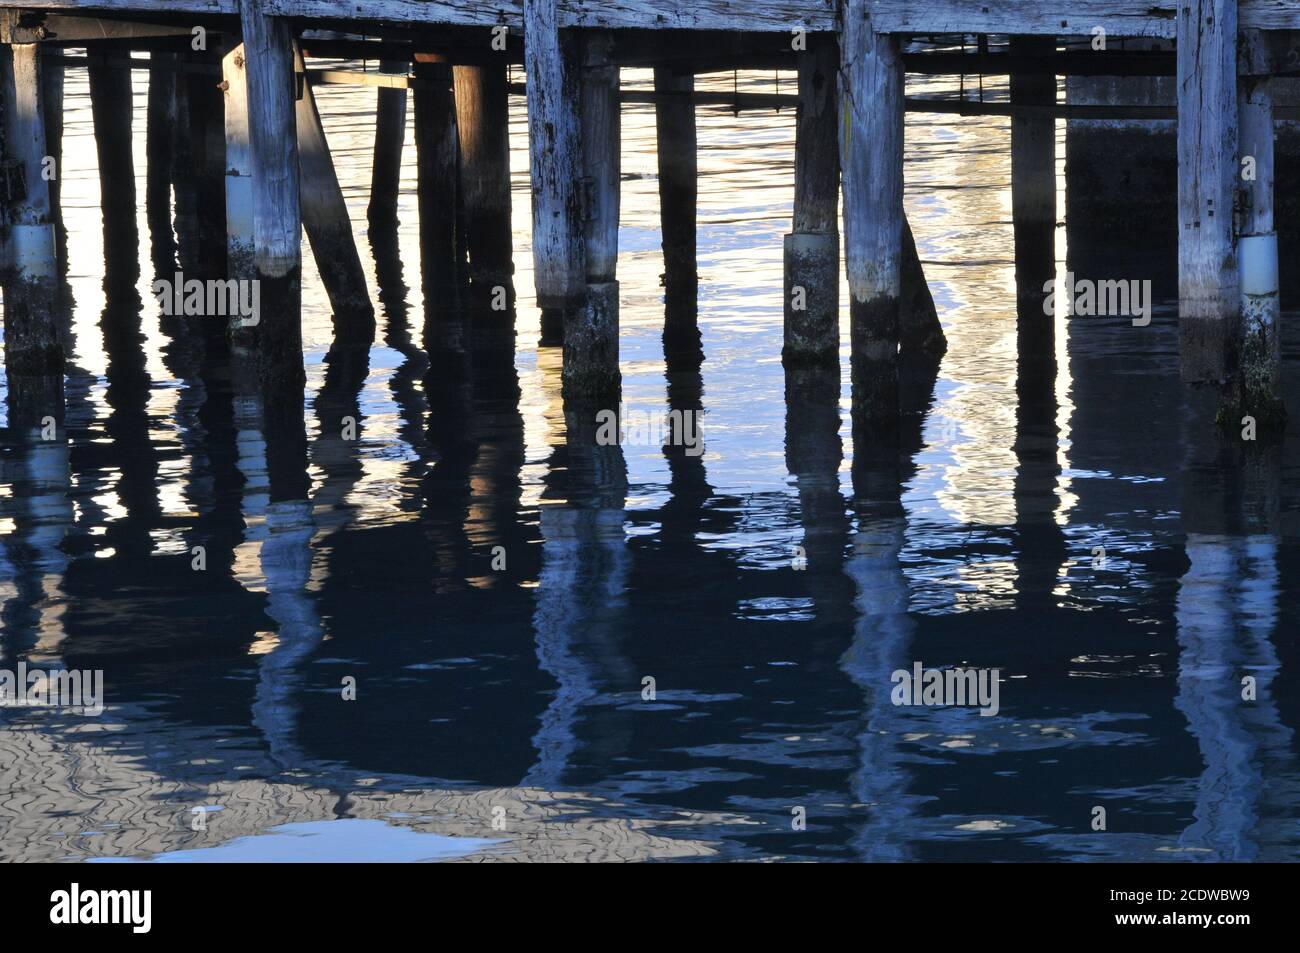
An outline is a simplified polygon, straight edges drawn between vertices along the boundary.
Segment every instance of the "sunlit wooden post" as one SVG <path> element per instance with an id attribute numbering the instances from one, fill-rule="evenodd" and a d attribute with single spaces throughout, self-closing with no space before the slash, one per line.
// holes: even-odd
<path id="1" fill-rule="evenodd" d="M 460 184 L 467 228 L 466 243 L 468 251 L 470 281 L 475 291 L 491 300 L 498 298 L 497 288 L 503 289 L 507 311 L 514 298 L 513 281 L 509 125 L 507 69 L 503 53 L 489 53 L 500 60 L 453 67 L 456 120 L 460 150 Z"/>
<path id="2" fill-rule="evenodd" d="M 533 202 L 533 253 L 537 302 L 542 311 L 542 343 L 561 344 L 564 325 L 572 313 L 583 306 L 586 295 L 586 275 L 580 193 L 581 159 L 576 51 L 573 38 L 560 33 L 557 0 L 524 0 L 525 56 L 530 143 L 530 174 Z"/>
<path id="3" fill-rule="evenodd" d="M 417 182 L 422 270 L 426 287 L 439 289 L 439 298 L 444 300 L 455 290 L 459 276 L 457 221 L 458 187 L 458 148 L 450 65 L 442 54 L 417 53 L 415 59 L 414 125 L 417 154 Z"/>
<path id="4" fill-rule="evenodd" d="M 227 244 L 227 269 L 229 277 L 246 281 L 255 277 L 255 235 L 253 199 L 252 157 L 249 128 L 246 49 L 242 44 L 230 50 L 223 58 L 223 88 L 225 99 L 224 119 L 226 140 L 225 183 Z M 255 328 L 245 328 L 242 320 L 232 321 L 232 332 L 238 337 L 255 337 Z"/>
<path id="5" fill-rule="evenodd" d="M 904 119 L 903 70 L 898 36 L 874 33 L 865 0 L 848 0 L 845 7 L 841 46 L 840 89 L 844 112 L 841 146 L 844 235 L 850 301 L 853 413 L 856 421 L 868 423 L 880 433 L 896 432 L 898 417 L 898 361 L 903 217 L 903 135 Z"/>
<path id="6" fill-rule="evenodd" d="M 797 53 L 799 93 L 795 154 L 795 190 L 792 233 L 784 237 L 785 281 L 783 362 L 788 366 L 839 362 L 839 235 L 837 226 L 839 177 L 837 73 L 840 50 L 833 38 L 812 38 L 808 49 Z"/>
<path id="7" fill-rule="evenodd" d="M 246 58 L 250 144 L 253 164 L 254 266 L 260 288 L 258 361 L 264 385 L 301 386 L 305 378 L 302 360 L 301 313 L 301 223 L 298 156 L 295 113 L 296 87 L 292 30 L 286 19 L 267 15 L 265 0 L 241 0 L 240 7 Z"/>

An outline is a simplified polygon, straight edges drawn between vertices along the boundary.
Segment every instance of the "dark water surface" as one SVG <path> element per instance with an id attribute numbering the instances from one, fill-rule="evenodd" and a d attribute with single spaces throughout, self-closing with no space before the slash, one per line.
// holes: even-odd
<path id="1" fill-rule="evenodd" d="M 512 99 L 517 351 L 469 329 L 451 354 L 425 352 L 418 243 L 413 142 L 407 142 L 398 247 L 372 246 L 365 231 L 374 89 L 329 87 L 317 91 L 380 318 L 369 358 L 330 361 L 331 313 L 309 256 L 304 281 L 307 500 L 270 500 L 268 472 L 284 449 L 266 441 L 257 394 L 185 320 L 159 318 L 142 206 L 140 308 L 105 307 L 98 178 L 83 72 L 69 69 L 63 207 L 70 236 L 75 358 L 68 374 L 67 444 L 40 444 L 6 429 L 0 497 L 0 668 L 20 662 L 104 671 L 107 708 L 101 717 L 0 709 L 0 859 L 332 859 L 1040 859 L 1225 860 L 1294 858 L 1300 840 L 1297 757 L 1297 444 L 1247 456 L 1216 441 L 1213 398 L 1178 384 L 1176 318 L 1168 305 L 1142 330 L 1123 318 L 1059 318 L 1054 358 L 1017 362 L 1007 119 L 908 116 L 907 207 L 950 345 L 935 376 L 909 367 L 901 494 L 854 493 L 879 478 L 850 440 L 847 347 L 838 373 L 785 378 L 781 355 L 781 249 L 793 194 L 793 115 L 700 108 L 699 321 L 707 358 L 699 372 L 665 368 L 653 107 L 625 107 L 621 245 L 623 397 L 628 412 L 703 411 L 704 454 L 648 443 L 598 449 L 566 436 L 558 349 L 540 349 L 532 288 L 525 113 Z M 1000 668 L 1000 713 L 891 705 L 891 674 L 914 664 Z M 1110 252 L 1116 236 L 1080 236 L 1057 228 L 1059 271 L 1095 245 Z M 136 165 L 143 199 L 145 73 L 136 73 Z M 1300 394 L 1295 344 L 1287 344 L 1287 392 Z M 1241 676 L 1258 678 L 1258 700 L 1240 700 Z M 194 545 L 206 547 L 207 571 L 190 569 Z M 339 437 L 345 416 L 357 419 L 359 440 Z M 768 91 L 772 76 L 749 75 L 741 85 Z M 345 678 L 356 678 L 357 700 L 340 700 Z M 1096 806 L 1106 808 L 1107 831 L 1092 830 Z"/>

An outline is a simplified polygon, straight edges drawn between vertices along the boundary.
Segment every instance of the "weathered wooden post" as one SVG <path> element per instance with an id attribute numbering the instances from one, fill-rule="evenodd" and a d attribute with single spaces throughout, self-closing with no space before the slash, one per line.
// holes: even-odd
<path id="1" fill-rule="evenodd" d="M 387 225 L 396 222 L 402 156 L 406 129 L 407 105 L 407 89 L 380 87 L 377 92 L 375 137 L 368 219 L 372 225 Z M 383 60 L 380 64 L 380 73 L 387 75 L 404 77 L 409 73 L 410 65 L 406 60 Z"/>
<path id="2" fill-rule="evenodd" d="M 90 98 L 99 171 L 104 248 L 106 286 L 120 288 L 132 286 L 138 278 L 138 232 L 136 222 L 136 194 L 132 142 L 133 109 L 132 80 L 129 66 L 108 63 L 104 55 L 91 52 L 88 71 Z"/>
<path id="3" fill-rule="evenodd" d="M 619 285 L 616 279 L 620 193 L 621 129 L 619 67 L 611 63 L 612 36 L 606 31 L 590 31 L 585 35 L 580 87 L 580 138 L 586 219 L 584 225 L 586 294 L 584 304 L 567 319 L 564 330 L 562 390 L 566 398 L 610 397 L 616 406 L 621 379 L 619 368 Z"/>
<path id="4" fill-rule="evenodd" d="M 533 204 L 533 253 L 537 302 L 542 312 L 542 344 L 561 344 L 568 314 L 582 306 L 587 295 L 580 187 L 582 161 L 579 137 L 577 63 L 571 39 L 560 35 L 557 0 L 524 0 L 525 56 L 530 143 L 530 174 Z"/>
<path id="5" fill-rule="evenodd" d="M 1177 30 L 1179 246 L 1180 352 L 1183 381 L 1225 383 L 1235 371 L 1240 314 L 1240 288 L 1236 243 L 1233 232 L 1233 209 L 1237 178 L 1237 0 L 1180 0 Z"/>
<path id="6" fill-rule="evenodd" d="M 1054 317 L 1044 312 L 1044 304 L 1048 293 L 1043 287 L 1054 279 L 1056 206 L 1055 123 L 1054 118 L 1019 114 L 1011 119 L 1012 209 L 1017 310 L 1018 351 L 1046 355 L 1053 352 Z M 1054 105 L 1058 86 L 1054 73 L 1011 73 L 1010 92 L 1012 105 Z M 1012 56 L 1050 58 L 1056 50 L 1055 37 L 1012 37 L 1010 46 Z"/>
<path id="7" fill-rule="evenodd" d="M 177 53 L 175 57 L 174 119 L 171 142 L 172 158 L 172 187 L 174 191 L 174 230 L 176 238 L 178 267 L 185 273 L 199 273 L 199 260 L 202 254 L 199 241 L 198 180 L 194 145 L 191 141 L 189 83 L 182 71 L 188 61 L 187 54 Z"/>
<path id="8" fill-rule="evenodd" d="M 154 50 L 150 55 L 150 68 L 146 120 L 146 210 L 155 272 L 162 276 L 171 273 L 175 266 L 176 247 L 172 222 L 173 137 L 177 120 L 176 103 L 176 54 Z"/>
<path id="9" fill-rule="evenodd" d="M 1239 367 L 1232 425 L 1239 423 L 1241 413 L 1253 416 L 1259 429 L 1275 432 L 1285 423 L 1286 413 L 1281 390 L 1281 338 L 1277 236 L 1274 220 L 1274 136 L 1273 79 L 1268 73 L 1239 77 L 1238 110 L 1241 165 L 1241 208 L 1239 250 L 1242 320 Z M 1251 61 L 1265 58 L 1252 54 L 1263 46 L 1258 30 L 1243 34 L 1243 66 L 1254 72 Z"/>
<path id="10" fill-rule="evenodd" d="M 304 383 L 301 336 L 301 224 L 298 157 L 295 112 L 296 85 L 292 29 L 286 19 L 266 14 L 266 0 L 239 0 L 246 58 L 250 142 L 253 163 L 254 267 L 260 286 L 259 345 L 259 369 L 263 384 L 290 392 Z M 301 422 L 301 403 L 295 409 Z"/>
<path id="11" fill-rule="evenodd" d="M 796 127 L 795 186 L 792 233 L 784 239 L 784 264 L 785 278 L 783 362 L 787 367 L 838 362 L 839 338 L 839 235 L 837 227 L 839 176 L 837 77 L 840 51 L 833 37 L 810 40 L 809 48 L 798 54 L 799 101 Z"/>
<path id="12" fill-rule="evenodd" d="M 426 288 L 437 289 L 443 303 L 457 287 L 460 269 L 457 224 L 458 187 L 458 148 L 450 65 L 442 54 L 416 53 L 414 73 L 417 83 L 414 96 L 414 119 L 417 154 L 417 182 L 422 273 Z"/>
<path id="13" fill-rule="evenodd" d="M 497 54 L 501 61 L 453 66 L 456 119 L 460 151 L 460 189 L 467 227 L 466 239 L 472 287 L 479 295 L 496 298 L 495 288 L 503 288 L 508 311 L 514 300 L 512 249 L 511 202 L 507 66 L 503 54 Z"/>
<path id="14" fill-rule="evenodd" d="M 928 358 L 937 358 L 946 351 L 947 343 L 937 311 L 919 255 L 910 223 L 905 214 L 903 226 L 901 274 L 900 329 L 900 351 Z"/>
<path id="15" fill-rule="evenodd" d="M 664 66 L 654 70 L 657 147 L 662 243 L 664 256 L 665 322 L 663 337 L 665 353 L 676 363 L 686 367 L 703 359 L 698 325 L 697 222 L 697 142 L 693 74 Z"/>
<path id="16" fill-rule="evenodd" d="M 349 213 L 339 184 L 313 91 L 307 77 L 302 53 L 295 44 L 295 71 L 303 77 L 301 95 L 295 107 L 300 173 L 300 198 L 303 223 L 332 307 L 335 334 L 338 339 L 371 341 L 375 332 L 374 312 L 353 234 Z"/>
<path id="17" fill-rule="evenodd" d="M 8 257 L 4 296 L 5 362 L 12 389 L 16 377 L 52 379 L 61 376 L 64 358 L 56 312 L 57 290 L 57 258 L 55 228 L 52 221 L 47 166 L 40 49 L 38 44 L 14 44 L 0 48 L 4 105 L 4 151 L 8 167 L 5 219 L 9 227 Z"/>
<path id="18" fill-rule="evenodd" d="M 896 436 L 898 423 L 898 361 L 903 223 L 903 141 L 904 123 L 903 70 L 898 37 L 874 33 L 865 0 L 847 0 L 841 37 L 840 91 L 844 114 L 841 142 L 843 209 L 846 262 L 850 299 L 853 412 L 858 433 Z"/>
<path id="19" fill-rule="evenodd" d="M 225 186 L 228 277 L 238 280 L 255 279 L 255 232 L 253 208 L 253 162 L 250 142 L 247 75 L 244 45 L 240 44 L 229 51 L 222 59 L 225 133 Z M 256 328 L 247 326 L 243 320 L 233 318 L 230 331 L 236 340 L 251 341 L 256 337 Z"/>
<path id="20" fill-rule="evenodd" d="M 222 50 L 212 48 L 186 55 L 198 69 L 182 74 L 187 108 L 189 158 L 194 182 L 199 259 L 197 263 L 205 277 L 224 278 L 226 274 L 227 234 L 225 220 L 225 131 L 223 114 L 224 102 L 220 82 L 214 75 L 221 72 Z"/>
<path id="21" fill-rule="evenodd" d="M 65 67 L 61 48 L 45 46 L 46 54 L 42 59 L 41 79 L 43 87 L 43 105 L 47 153 L 54 161 L 55 174 L 49 181 L 51 220 L 55 227 L 58 263 L 61 275 L 66 275 L 67 267 L 66 229 L 61 211 L 61 186 L 63 166 L 63 149 Z"/>

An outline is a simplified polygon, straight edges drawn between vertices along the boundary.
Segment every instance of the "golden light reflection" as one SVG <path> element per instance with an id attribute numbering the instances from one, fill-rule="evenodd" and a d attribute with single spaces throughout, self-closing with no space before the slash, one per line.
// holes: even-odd
<path id="1" fill-rule="evenodd" d="M 921 482 L 938 481 L 933 495 L 950 518 L 960 524 L 1008 525 L 1015 524 L 1014 478 L 1018 461 L 1013 450 L 1016 427 L 1016 301 L 1010 202 L 1010 121 L 999 118 L 963 118 L 931 114 L 910 114 L 907 119 L 907 209 L 948 340 L 929 431 L 948 459 L 929 464 Z M 911 78 L 908 95 L 932 95 L 948 91 L 949 80 Z M 950 148 L 959 136 L 964 147 Z"/>
<path id="2" fill-rule="evenodd" d="M 1055 327 L 1056 385 L 1055 391 L 1057 406 L 1056 426 L 1058 434 L 1058 461 L 1061 472 L 1058 477 L 1056 523 L 1063 528 L 1068 525 L 1070 516 L 1080 500 L 1072 488 L 1070 449 L 1072 444 L 1073 386 L 1069 356 L 1069 343 L 1070 323 L 1064 315 L 1057 315 Z M 1057 221 L 1055 253 L 1058 294 L 1063 292 L 1064 264 L 1067 260 L 1068 234 L 1062 224 L 1065 220 L 1065 121 L 1056 121 L 1057 186 L 1056 191 L 1056 215 Z"/>

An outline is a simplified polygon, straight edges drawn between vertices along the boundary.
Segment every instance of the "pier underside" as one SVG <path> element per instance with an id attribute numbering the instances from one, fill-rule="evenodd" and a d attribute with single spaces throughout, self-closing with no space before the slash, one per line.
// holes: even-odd
<path id="1" fill-rule="evenodd" d="M 1294 75 L 1300 72 L 1300 4 L 1282 0 L 1184 0 L 1101 0 L 1048 3 L 885 0 L 636 3 L 592 0 L 456 3 L 422 0 L 179 0 L 163 11 L 135 0 L 52 0 L 39 7 L 0 4 L 7 110 L 4 151 L 10 181 L 5 203 L 6 357 L 12 374 L 58 376 L 53 283 L 61 244 L 57 180 L 39 180 L 42 164 L 57 148 L 62 70 L 84 66 L 90 70 L 103 175 L 129 161 L 130 75 L 149 69 L 151 129 L 184 119 L 186 135 L 150 159 L 152 217 L 165 220 L 171 152 L 191 156 L 201 237 L 197 266 L 210 278 L 258 282 L 260 314 L 231 322 L 230 337 L 271 388 L 301 387 L 300 226 L 304 226 L 330 295 L 339 347 L 373 337 L 373 310 L 311 89 L 323 83 L 378 86 L 372 223 L 392 216 L 408 94 L 415 122 L 424 273 L 450 303 L 495 301 L 506 329 L 516 301 L 510 266 L 507 101 L 526 95 L 530 135 L 535 297 L 543 312 L 542 342 L 563 348 L 568 397 L 607 404 L 618 391 L 619 109 L 623 102 L 653 102 L 658 116 L 667 352 L 694 364 L 704 359 L 696 324 L 695 111 L 708 107 L 796 109 L 796 201 L 785 252 L 785 361 L 793 367 L 839 361 L 840 274 L 847 280 L 855 420 L 888 443 L 898 417 L 897 365 L 900 355 L 943 353 L 944 334 L 903 208 L 904 114 L 921 111 L 1011 117 L 1021 346 L 1048 348 L 1051 325 L 1035 308 L 1054 276 L 1055 119 L 1070 121 L 1067 208 L 1105 228 L 1139 228 L 1176 241 L 1182 378 L 1221 387 L 1230 411 L 1281 419 L 1276 363 L 1279 230 L 1284 264 L 1290 262 L 1290 207 L 1273 217 L 1274 179 L 1294 174 Z M 792 92 L 696 91 L 694 76 L 743 69 L 793 70 Z M 971 77 L 981 95 L 935 98 L 906 95 L 906 75 Z M 621 89 L 620 68 L 653 68 L 654 89 Z M 127 210 L 135 194 L 106 188 L 105 222 Z M 1010 96 L 984 99 L 982 78 L 1010 76 Z M 1247 155 L 1241 129 L 1253 129 Z"/>

